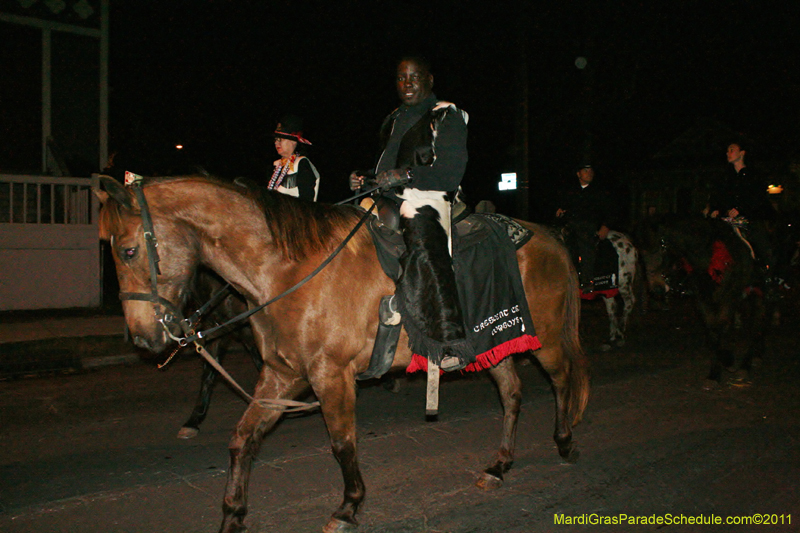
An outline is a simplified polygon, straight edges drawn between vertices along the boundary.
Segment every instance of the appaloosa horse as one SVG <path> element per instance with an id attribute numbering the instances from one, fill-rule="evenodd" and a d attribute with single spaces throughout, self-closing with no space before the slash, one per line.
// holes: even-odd
<path id="1" fill-rule="evenodd" d="M 609 338 L 601 345 L 601 349 L 605 351 L 610 350 L 615 347 L 621 347 L 625 345 L 628 322 L 636 302 L 635 289 L 636 285 L 639 260 L 637 250 L 627 235 L 618 231 L 610 230 L 607 237 L 617 255 L 617 289 L 604 294 L 604 291 L 599 291 L 598 295 L 603 297 L 609 320 Z M 620 311 L 618 299 L 623 303 Z"/>
<path id="2" fill-rule="evenodd" d="M 103 205 L 100 214 L 100 237 L 111 242 L 122 294 L 124 314 L 136 345 L 160 352 L 168 342 L 168 337 L 182 334 L 171 327 L 170 315 L 180 312 L 196 267 L 201 264 L 214 270 L 248 300 L 250 307 L 262 304 L 308 277 L 357 225 L 362 213 L 355 206 L 333 206 L 305 202 L 272 192 L 259 197 L 248 191 L 203 177 L 149 179 L 136 191 L 104 179 L 106 191 L 97 191 Z M 253 397 L 230 439 L 230 462 L 220 532 L 244 531 L 248 485 L 252 462 L 264 437 L 283 415 L 269 403 L 292 399 L 312 390 L 318 399 L 327 426 L 334 455 L 340 465 L 344 481 L 344 498 L 323 530 L 327 532 L 357 530 L 356 514 L 366 492 L 357 460 L 355 416 L 356 376 L 367 368 L 378 327 L 378 308 L 382 296 L 394 294 L 394 284 L 382 271 L 369 232 L 362 226 L 325 268 L 294 291 L 249 318 L 264 364 Z M 578 337 L 579 310 L 576 275 L 564 246 L 544 228 L 526 223 L 535 235 L 516 253 L 530 310 L 542 348 L 534 353 L 552 382 L 555 399 L 555 439 L 560 456 L 571 462 L 577 458 L 571 428 L 581 417 L 587 403 L 589 387 L 586 365 Z M 497 488 L 512 465 L 522 386 L 510 356 L 488 370 L 498 386 L 504 411 L 502 438 L 496 460 L 485 470 L 478 484 L 483 488 Z M 406 368 L 412 357 L 403 332 L 392 367 Z"/>
<path id="3" fill-rule="evenodd" d="M 608 351 L 616 347 L 623 347 L 626 341 L 627 327 L 636 302 L 636 290 L 638 279 L 638 268 L 639 262 L 638 251 L 627 234 L 612 229 L 607 235 L 607 239 L 617 257 L 616 271 L 613 276 L 612 288 L 605 290 L 599 290 L 589 293 L 581 293 L 581 298 L 585 300 L 592 300 L 602 298 L 606 309 L 609 321 L 609 334 L 607 340 L 599 347 L 603 351 Z M 560 227 L 560 233 L 565 242 L 570 242 L 570 227 L 568 223 Z M 607 272 L 598 272 L 597 267 L 595 274 L 601 274 L 596 280 L 603 279 L 603 284 L 608 283 L 610 278 Z M 621 300 L 622 308 L 620 309 L 619 300 Z"/>

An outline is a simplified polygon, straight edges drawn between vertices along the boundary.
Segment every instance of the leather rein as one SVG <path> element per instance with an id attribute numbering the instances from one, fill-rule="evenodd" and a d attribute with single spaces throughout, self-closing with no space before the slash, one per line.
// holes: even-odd
<path id="1" fill-rule="evenodd" d="M 203 331 L 195 332 L 194 328 L 205 312 L 219 303 L 231 288 L 230 282 L 187 319 L 183 315 L 178 307 L 158 293 L 157 276 L 161 274 L 159 263 L 158 245 L 148 204 L 142 188 L 141 178 L 130 184 L 133 190 L 140 208 L 143 230 L 148 258 L 150 281 L 150 293 L 119 292 L 119 297 L 121 301 L 131 300 L 152 302 L 155 320 L 160 323 L 167 336 L 178 343 L 181 348 L 193 343 L 197 352 L 235 388 L 249 402 L 255 402 L 263 407 L 288 412 L 304 411 L 314 409 L 319 406 L 319 402 L 301 402 L 293 400 L 275 399 L 255 399 L 247 393 L 205 348 L 202 341 L 210 335 L 230 325 L 243 321 L 276 301 L 295 291 L 311 279 L 330 263 L 348 243 L 370 216 L 376 204 L 371 206 L 341 243 L 337 247 L 318 267 L 293 286 L 266 302 L 234 317 L 224 323 Z M 181 337 L 174 335 L 169 326 L 173 324 L 177 325 L 185 336 Z M 159 306 L 163 307 L 167 312 L 160 311 Z"/>

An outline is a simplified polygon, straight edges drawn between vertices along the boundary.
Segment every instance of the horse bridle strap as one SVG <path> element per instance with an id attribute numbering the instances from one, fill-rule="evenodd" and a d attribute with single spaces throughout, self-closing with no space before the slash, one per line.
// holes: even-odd
<path id="1" fill-rule="evenodd" d="M 152 294 L 124 292 L 120 292 L 119 295 L 120 300 L 126 300 L 145 301 L 159 304 L 166 308 L 172 315 L 180 320 L 183 320 L 181 311 L 171 302 L 162 297 L 158 293 Z"/>
<path id="2" fill-rule="evenodd" d="M 164 322 L 170 322 L 175 318 L 184 333 L 188 334 L 202 315 L 210 308 L 220 302 L 230 287 L 228 283 L 190 317 L 186 320 L 178 307 L 158 294 L 157 283 L 157 275 L 161 273 L 159 265 L 160 259 L 158 252 L 158 242 L 155 234 L 149 207 L 141 186 L 141 182 L 138 180 L 131 184 L 140 207 L 143 229 L 148 256 L 151 290 L 150 294 L 142 293 L 119 292 L 119 298 L 123 301 L 127 300 L 146 301 L 163 306 L 171 314 L 164 317 Z"/>
<path id="3" fill-rule="evenodd" d="M 153 224 L 147 201 L 142 189 L 140 180 L 136 180 L 131 186 L 133 190 L 140 208 L 144 236 L 148 259 L 151 293 L 142 293 L 120 292 L 119 297 L 121 301 L 132 300 L 150 302 L 154 304 L 154 312 L 157 318 L 169 333 L 165 323 L 177 318 L 184 332 L 189 329 L 185 327 L 183 317 L 179 308 L 171 302 L 160 296 L 158 292 L 157 277 L 160 273 L 158 247 L 158 242 L 155 236 Z M 159 314 L 155 304 L 161 305 L 169 313 L 158 319 Z"/>
<path id="4" fill-rule="evenodd" d="M 305 402 L 283 399 L 271 399 L 267 398 L 255 399 L 243 389 L 215 358 L 209 354 L 207 350 L 200 344 L 195 342 L 197 352 L 218 372 L 233 386 L 236 391 L 251 403 L 255 402 L 261 407 L 289 412 L 307 411 L 319 407 L 319 401 L 311 402 Z"/>

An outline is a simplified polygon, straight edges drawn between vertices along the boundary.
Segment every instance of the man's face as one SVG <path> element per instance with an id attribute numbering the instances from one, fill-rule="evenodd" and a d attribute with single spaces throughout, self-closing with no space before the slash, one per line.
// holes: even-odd
<path id="1" fill-rule="evenodd" d="M 397 71 L 396 84 L 399 97 L 403 104 L 410 106 L 416 105 L 426 99 L 431 93 L 433 85 L 433 76 L 423 67 L 413 60 L 401 61 L 398 66 Z"/>
<path id="2" fill-rule="evenodd" d="M 587 185 L 591 183 L 593 179 L 594 175 L 594 170 L 591 168 L 583 168 L 578 171 L 577 175 L 582 186 L 583 185 Z"/>
<path id="3" fill-rule="evenodd" d="M 739 145 L 735 144 L 730 144 L 727 149 L 727 161 L 730 163 L 734 163 L 742 160 L 745 154 L 745 151 L 741 149 Z"/>

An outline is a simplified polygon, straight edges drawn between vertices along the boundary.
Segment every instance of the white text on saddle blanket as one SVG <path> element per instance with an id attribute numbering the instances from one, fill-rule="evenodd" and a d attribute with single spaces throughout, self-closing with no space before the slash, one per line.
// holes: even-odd
<path id="1" fill-rule="evenodd" d="M 526 331 L 524 320 L 521 314 L 521 310 L 519 305 L 516 305 L 499 311 L 474 326 L 472 331 L 479 333 L 486 328 L 493 326 L 491 333 L 492 336 L 508 328 L 520 325 L 522 333 Z"/>

